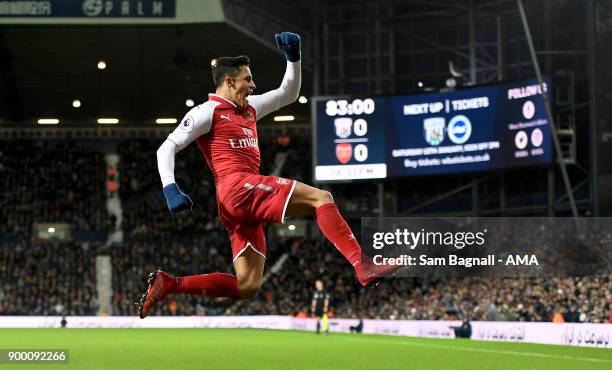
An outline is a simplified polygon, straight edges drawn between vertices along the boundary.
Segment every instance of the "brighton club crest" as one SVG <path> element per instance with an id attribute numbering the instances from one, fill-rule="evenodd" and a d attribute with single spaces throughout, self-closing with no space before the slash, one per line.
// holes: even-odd
<path id="1" fill-rule="evenodd" d="M 351 130 L 353 123 L 351 118 L 336 118 L 334 121 L 336 135 L 341 138 L 344 139 L 348 138 L 351 134 Z"/>
<path id="2" fill-rule="evenodd" d="M 426 142 L 433 146 L 437 146 L 444 140 L 444 136 L 445 120 L 443 117 L 434 117 L 432 118 L 428 118 L 423 121 L 424 125 L 424 133 Z"/>
<path id="3" fill-rule="evenodd" d="M 352 156 L 352 145 L 349 143 L 341 143 L 336 145 L 336 156 L 339 161 L 343 164 L 347 163 L 351 160 Z"/>

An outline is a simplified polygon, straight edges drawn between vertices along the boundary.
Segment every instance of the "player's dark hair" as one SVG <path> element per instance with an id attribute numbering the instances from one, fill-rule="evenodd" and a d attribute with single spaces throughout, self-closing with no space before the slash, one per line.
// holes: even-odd
<path id="1" fill-rule="evenodd" d="M 244 55 L 241 55 L 236 57 L 221 57 L 211 60 L 211 66 L 212 76 L 216 87 L 220 87 L 223 83 L 226 76 L 236 77 L 240 72 L 242 66 L 250 66 L 250 61 L 248 57 Z"/>

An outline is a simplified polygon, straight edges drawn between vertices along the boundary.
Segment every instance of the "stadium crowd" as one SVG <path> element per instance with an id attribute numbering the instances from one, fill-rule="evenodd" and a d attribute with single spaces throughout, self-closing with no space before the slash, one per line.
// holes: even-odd
<path id="1" fill-rule="evenodd" d="M 404 278 L 389 280 L 375 289 L 363 289 L 356 281 L 353 270 L 330 243 L 317 239 L 282 239 L 268 237 L 268 261 L 264 285 L 255 299 L 246 301 L 213 300 L 203 297 L 180 295 L 170 297 L 154 310 L 156 315 L 247 315 L 262 314 L 303 315 L 308 313 L 314 281 L 321 277 L 332 296 L 332 312 L 337 317 L 432 320 L 443 319 L 579 322 L 612 322 L 612 276 L 605 275 L 580 278 L 520 279 L 482 278 L 431 280 Z M 105 167 L 101 153 L 69 141 L 20 141 L 16 143 L 0 142 L 0 174 L 3 178 L 0 187 L 4 195 L 0 202 L 0 315 L 99 315 L 96 298 L 95 263 L 98 246 L 76 240 L 63 245 L 55 242 L 36 244 L 29 240 L 33 222 L 64 222 L 72 224 L 75 230 L 110 232 L 113 222 L 106 214 L 104 181 Z M 120 182 L 119 193 L 122 202 L 124 241 L 108 249 L 112 264 L 112 315 L 135 315 L 135 304 L 143 290 L 147 273 L 159 267 L 178 276 L 212 272 L 232 272 L 229 238 L 217 218 L 214 180 L 196 146 L 190 146 L 177 157 L 177 181 L 196 203 L 192 213 L 169 215 L 161 192 L 155 154 L 159 140 L 125 140 L 118 145 Z M 283 176 L 309 182 L 310 164 L 302 159 L 307 156 L 305 144 L 259 143 L 266 147 L 262 173 L 271 173 L 278 153 L 287 152 Z M 371 210 L 373 205 L 367 201 L 350 207 L 351 200 L 345 200 L 347 211 L 361 212 L 363 207 Z M 271 267 L 285 254 L 284 262 L 278 270 Z"/>
<path id="2" fill-rule="evenodd" d="M 122 228 L 127 239 L 144 240 L 174 239 L 201 235 L 221 226 L 216 214 L 217 206 L 213 176 L 205 163 L 204 157 L 196 145 L 191 145 L 179 153 L 176 158 L 175 168 L 177 183 L 193 199 L 197 199 L 192 212 L 177 214 L 170 217 L 161 188 L 157 167 L 156 151 L 160 144 L 159 140 L 126 140 L 117 147 L 121 157 L 120 168 L 120 185 L 119 190 L 122 202 L 123 214 Z M 267 147 L 261 170 L 271 172 L 278 147 L 272 143 L 263 142 L 259 144 Z"/>
<path id="3" fill-rule="evenodd" d="M 556 278 L 546 279 L 524 278 L 472 278 L 431 281 L 414 278 L 389 279 L 375 289 L 363 289 L 357 284 L 352 270 L 332 246 L 322 241 L 289 239 L 268 249 L 269 269 L 281 254 L 287 253 L 288 257 L 280 269 L 269 275 L 256 299 L 235 302 L 183 295 L 173 296 L 157 307 L 155 314 L 168 315 L 257 315 L 261 314 L 302 315 L 308 314 L 313 291 L 312 286 L 317 278 L 322 278 L 331 294 L 333 315 L 340 317 L 390 319 L 435 320 L 452 320 L 466 318 L 473 320 L 502 321 L 539 321 L 612 323 L 612 276 L 595 276 L 579 278 Z M 227 236 L 219 229 L 189 245 L 136 243 L 126 247 L 113 249 L 114 287 L 113 313 L 117 315 L 133 314 L 133 304 L 144 287 L 144 275 L 155 268 L 161 267 L 179 276 L 209 272 L 231 272 L 229 265 L 230 258 Z"/>
<path id="4" fill-rule="evenodd" d="M 362 289 L 356 282 L 352 269 L 328 242 L 310 241 L 295 241 L 287 247 L 289 257 L 278 274 L 274 274 L 263 288 L 258 301 L 240 303 L 236 311 L 227 313 L 246 314 L 263 314 L 269 311 L 292 315 L 307 311 L 312 295 L 312 287 L 302 282 L 309 281 L 312 285 L 316 278 L 322 278 L 332 295 L 333 315 L 341 317 L 395 319 L 433 320 L 469 318 L 473 320 L 518 321 L 550 321 L 612 323 L 612 277 L 608 275 L 577 278 L 534 279 L 530 278 L 472 278 L 431 281 L 414 278 L 398 278 L 389 280 L 374 289 Z"/>
<path id="5" fill-rule="evenodd" d="M 26 240 L 18 242 L 0 242 L 0 315 L 98 315 L 95 268 L 96 244 L 80 243 L 60 244 L 56 242 L 40 244 L 33 244 Z"/>
<path id="6" fill-rule="evenodd" d="M 114 247 L 111 252 L 111 258 L 113 269 L 113 297 L 112 301 L 113 315 L 131 316 L 135 314 L 135 302 L 139 299 L 146 285 L 146 277 L 149 272 L 159 268 L 170 271 L 178 276 L 198 274 L 205 272 L 229 272 L 231 256 L 227 250 L 218 247 L 225 244 L 226 236 L 216 229 L 208 232 L 200 238 L 193 240 L 193 244 L 186 244 L 178 242 L 170 243 L 156 243 L 151 241 L 135 242 L 125 246 Z M 221 315 L 225 306 L 213 304 L 206 297 L 182 296 L 173 297 L 157 307 L 154 314 L 173 315 Z"/>
<path id="7" fill-rule="evenodd" d="M 157 169 L 156 151 L 159 144 L 158 140 L 128 140 L 118 145 L 118 153 L 122 156 L 119 168 L 120 178 L 120 185 L 119 190 L 122 203 L 123 218 L 122 227 L 126 240 L 155 240 L 177 238 L 205 233 L 215 226 L 218 222 L 212 210 L 216 210 L 216 201 L 214 189 L 214 180 L 208 168 L 204 165 L 201 153 L 195 146 L 188 147 L 178 155 L 176 163 L 177 181 L 184 190 L 193 198 L 198 200 L 192 212 L 168 216 L 169 215 L 161 189 L 161 184 Z"/>
<path id="8" fill-rule="evenodd" d="M 30 140 L 1 140 L 0 145 L 0 190 L 0 235 L 25 238 L 30 236 L 33 222 L 59 222 L 72 224 L 74 229 L 80 231 L 108 231 L 112 226 L 111 218 L 106 213 L 105 201 L 106 197 L 104 184 L 105 174 L 105 165 L 102 154 L 94 149 L 79 146 L 76 141 Z"/>

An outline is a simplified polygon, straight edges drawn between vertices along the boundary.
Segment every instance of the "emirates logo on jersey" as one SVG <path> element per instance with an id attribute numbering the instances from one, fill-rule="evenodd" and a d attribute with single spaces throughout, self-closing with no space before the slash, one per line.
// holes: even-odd
<path id="1" fill-rule="evenodd" d="M 253 147 L 258 148 L 258 139 L 256 138 L 241 138 L 237 139 L 231 138 L 233 139 L 228 139 L 230 146 L 231 147 L 235 149 L 242 148 Z"/>
<path id="2" fill-rule="evenodd" d="M 336 156 L 339 161 L 343 164 L 347 163 L 351 160 L 352 156 L 352 145 L 349 143 L 341 143 L 336 145 Z"/>
<path id="3" fill-rule="evenodd" d="M 229 143 L 232 148 L 258 147 L 258 140 L 251 129 L 242 127 L 244 134 L 248 137 L 236 139 L 235 138 L 229 139 Z"/>

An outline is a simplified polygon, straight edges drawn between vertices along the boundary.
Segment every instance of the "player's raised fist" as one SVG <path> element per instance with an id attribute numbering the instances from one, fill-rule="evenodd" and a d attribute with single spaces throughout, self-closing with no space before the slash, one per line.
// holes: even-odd
<path id="1" fill-rule="evenodd" d="M 177 213 L 183 211 L 191 211 L 193 206 L 192 200 L 184 193 L 180 189 L 176 183 L 173 183 L 168 185 L 163 188 L 163 192 L 166 199 L 169 210 L 173 213 Z"/>
<path id="2" fill-rule="evenodd" d="M 298 62 L 301 58 L 301 40 L 300 36 L 294 33 L 288 32 L 283 32 L 279 34 L 275 34 L 275 37 L 278 48 L 282 50 L 285 54 L 286 58 L 289 62 Z"/>

